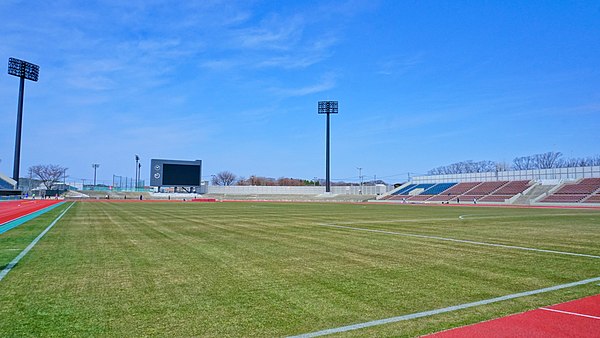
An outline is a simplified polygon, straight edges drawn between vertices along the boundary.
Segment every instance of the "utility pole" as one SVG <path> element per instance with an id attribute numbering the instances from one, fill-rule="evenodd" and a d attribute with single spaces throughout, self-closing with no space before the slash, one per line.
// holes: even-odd
<path id="1" fill-rule="evenodd" d="M 362 194 L 362 169 L 364 168 L 360 167 L 357 167 L 357 168 L 359 171 L 359 194 Z"/>

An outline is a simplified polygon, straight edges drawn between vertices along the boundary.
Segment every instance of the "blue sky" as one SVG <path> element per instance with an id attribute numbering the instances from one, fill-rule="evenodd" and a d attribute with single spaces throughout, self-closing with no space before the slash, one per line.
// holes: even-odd
<path id="1" fill-rule="evenodd" d="M 378 177 L 390 182 L 403 180 L 408 172 L 421 174 L 438 166 L 466 160 L 512 161 L 515 157 L 560 150 L 567 158 L 600 155 L 600 1 L 163 1 L 159 0 L 39 1 L 0 1 L 0 59 L 19 58 L 41 65 L 39 83 L 26 83 L 21 173 L 34 164 L 59 164 L 69 168 L 70 181 L 93 177 L 92 163 L 99 163 L 98 180 L 109 182 L 113 175 L 134 176 L 134 154 L 142 157 L 142 177 L 147 179 L 150 158 L 204 160 L 203 172 L 207 177 L 225 169 L 245 178 L 251 175 L 302 178 L 324 177 L 325 117 L 316 114 L 318 100 L 339 100 L 340 114 L 332 117 L 332 179 L 358 181 L 358 166 L 367 178 Z M 14 149 L 18 80 L 4 72 L 0 79 L 0 171 L 11 176 Z"/>

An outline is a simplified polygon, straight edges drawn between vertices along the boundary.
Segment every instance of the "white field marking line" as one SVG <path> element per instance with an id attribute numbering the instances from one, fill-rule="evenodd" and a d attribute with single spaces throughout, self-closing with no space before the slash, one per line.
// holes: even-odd
<path id="1" fill-rule="evenodd" d="M 352 230 L 378 233 L 396 235 L 402 236 L 437 240 L 477 245 L 497 247 L 509 249 L 513 249 L 549 253 L 582 257 L 600 259 L 600 256 L 594 255 L 559 251 L 526 247 L 492 243 L 482 242 L 435 236 L 406 233 L 404 233 L 373 229 L 369 229 L 330 224 L 318 224 L 321 226 Z"/>
<path id="2" fill-rule="evenodd" d="M 334 328 L 287 337 L 290 338 L 305 338 L 314 337 L 360 329 L 370 327 L 391 323 L 419 318 L 450 312 L 493 303 L 547 292 L 559 290 L 565 288 L 573 287 L 600 281 L 600 277 L 598 277 L 584 280 L 535 290 L 512 294 L 494 298 L 442 308 L 433 310 L 415 313 L 394 317 L 384 319 L 376 320 Z"/>
<path id="3" fill-rule="evenodd" d="M 75 203 L 73 202 L 70 206 L 65 209 L 50 225 L 31 242 L 23 251 L 4 268 L 0 273 L 0 282 L 19 262 L 38 242 L 63 216 Z"/>
<path id="4" fill-rule="evenodd" d="M 356 221 L 340 222 L 335 223 L 337 224 L 369 224 L 392 223 L 409 223 L 416 222 L 439 221 L 454 221 L 457 219 L 454 217 L 450 218 L 429 218 L 409 219 L 387 220 L 383 220 L 379 221 L 375 220 Z"/>
<path id="5" fill-rule="evenodd" d="M 559 310 L 556 309 L 546 308 L 543 307 L 538 309 L 542 310 L 549 311 L 566 314 L 571 315 L 584 317 L 589 318 L 596 319 L 600 320 L 600 317 L 596 316 L 589 315 L 572 312 Z"/>
<path id="6" fill-rule="evenodd" d="M 467 219 L 485 219 L 506 218 L 519 218 L 526 217 L 530 218 L 537 217 L 557 217 L 574 216 L 572 217 L 581 216 L 600 216 L 600 214 L 596 213 L 575 214 L 571 213 L 569 214 L 542 214 L 528 215 L 522 214 L 524 215 L 484 215 L 468 214 L 460 215 L 458 218 L 462 220 Z"/>

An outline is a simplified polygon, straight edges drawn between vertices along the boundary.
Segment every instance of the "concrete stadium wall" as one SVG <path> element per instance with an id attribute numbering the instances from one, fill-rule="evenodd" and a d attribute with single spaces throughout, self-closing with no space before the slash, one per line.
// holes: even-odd
<path id="1" fill-rule="evenodd" d="M 207 186 L 207 193 L 218 194 L 245 195 L 276 195 L 281 194 L 296 195 L 316 195 L 325 193 L 325 186 Z M 332 186 L 331 189 L 332 194 L 362 195 L 374 195 L 383 194 L 387 191 L 387 187 L 384 185 L 378 185 L 376 186 L 363 186 L 362 188 L 358 186 Z"/>
<path id="2" fill-rule="evenodd" d="M 600 177 L 600 166 L 591 166 L 587 167 L 556 168 L 550 169 L 520 170 L 479 173 L 472 173 L 448 175 L 441 175 L 419 176 L 412 177 L 410 183 L 432 183 L 455 182 L 499 181 L 524 180 L 535 180 L 539 181 L 548 180 L 556 180 L 560 181 L 575 180 L 582 178 Z"/>

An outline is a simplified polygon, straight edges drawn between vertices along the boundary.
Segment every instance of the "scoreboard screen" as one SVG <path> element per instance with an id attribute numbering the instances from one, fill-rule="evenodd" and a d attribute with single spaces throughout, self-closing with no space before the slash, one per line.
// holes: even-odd
<path id="1" fill-rule="evenodd" d="M 197 187 L 201 186 L 201 160 L 191 161 L 152 159 L 151 162 L 151 186 L 155 186 L 159 187 L 163 186 L 178 187 Z"/>
<path id="2" fill-rule="evenodd" d="M 200 165 L 192 165 L 170 164 L 165 163 L 163 166 L 163 185 L 168 186 L 200 186 Z"/>

